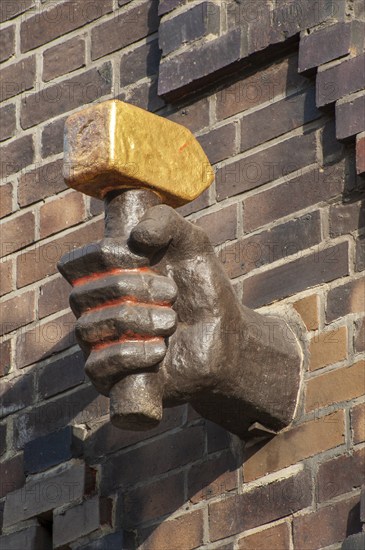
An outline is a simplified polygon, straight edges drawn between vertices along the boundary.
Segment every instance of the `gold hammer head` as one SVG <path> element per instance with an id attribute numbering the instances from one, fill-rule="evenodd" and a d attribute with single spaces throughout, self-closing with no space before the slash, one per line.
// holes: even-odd
<path id="1" fill-rule="evenodd" d="M 182 205 L 195 199 L 212 183 L 214 176 L 210 163 L 199 143 L 188 129 L 178 124 L 134 106 L 118 100 L 110 100 L 89 107 L 70 116 L 66 121 L 65 136 L 64 175 L 67 185 L 88 195 L 102 199 L 110 191 L 129 188 L 146 188 L 154 191 L 161 197 L 163 202 L 174 207 Z"/>

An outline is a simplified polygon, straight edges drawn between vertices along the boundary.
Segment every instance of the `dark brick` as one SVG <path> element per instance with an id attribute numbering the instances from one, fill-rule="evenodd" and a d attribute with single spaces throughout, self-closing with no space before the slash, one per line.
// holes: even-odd
<path id="1" fill-rule="evenodd" d="M 2 336 L 30 323 L 35 320 L 35 292 L 34 291 L 25 292 L 3 301 L 2 308 L 0 314 L 0 335 Z"/>
<path id="2" fill-rule="evenodd" d="M 64 129 L 65 121 L 67 117 L 64 117 L 46 125 L 42 133 L 42 157 L 45 158 L 52 155 L 59 153 L 63 151 Z"/>
<path id="3" fill-rule="evenodd" d="M 3 22 L 9 20 L 26 11 L 35 4 L 33 0 L 2 0 L 0 7 L 0 22 Z"/>
<path id="4" fill-rule="evenodd" d="M 194 223 L 205 230 L 213 245 L 218 245 L 230 240 L 236 239 L 237 233 L 237 205 L 231 205 L 216 212 L 208 214 L 194 221 Z"/>
<path id="5" fill-rule="evenodd" d="M 295 219 L 281 225 L 276 226 L 269 230 L 241 239 L 235 243 L 226 246 L 220 250 L 219 256 L 230 278 L 235 278 L 250 272 L 254 269 L 292 255 L 301 256 L 300 252 L 321 242 L 321 227 L 320 212 L 316 211 Z"/>
<path id="6" fill-rule="evenodd" d="M 89 542 L 84 546 L 80 547 L 79 550 L 120 550 L 123 548 L 129 548 L 129 546 L 123 546 L 126 542 L 125 537 L 123 531 L 118 531 L 118 532 L 107 535 L 100 539 L 94 540 Z"/>
<path id="7" fill-rule="evenodd" d="M 4 380 L 0 382 L 1 399 L 0 418 L 5 417 L 32 404 L 34 396 L 34 373 L 29 373 L 24 375 L 16 377 L 11 380 Z"/>
<path id="8" fill-rule="evenodd" d="M 90 493 L 93 488 L 94 480 L 94 476 L 91 470 L 82 463 L 76 462 L 73 463 L 63 464 L 50 472 L 41 474 L 35 477 L 29 476 L 23 489 L 14 491 L 7 496 L 4 513 L 4 527 L 8 527 L 32 517 L 38 516 L 66 504 L 70 504 L 80 499 L 86 494 Z"/>
<path id="9" fill-rule="evenodd" d="M 80 451 L 73 435 L 72 427 L 68 426 L 63 429 L 52 433 L 48 435 L 31 441 L 26 444 L 24 448 L 24 470 L 27 475 L 40 472 L 67 461 L 76 456 L 78 456 Z"/>
<path id="10" fill-rule="evenodd" d="M 42 398 L 46 399 L 82 383 L 85 379 L 84 368 L 84 358 L 82 352 L 78 352 L 47 364 L 40 371 L 38 377 L 38 390 Z"/>
<path id="11" fill-rule="evenodd" d="M 330 235 L 333 237 L 350 233 L 365 226 L 365 212 L 362 201 L 350 204 L 341 204 L 330 207 Z"/>
<path id="12" fill-rule="evenodd" d="M 158 4 L 157 0 L 148 1 L 135 7 L 116 16 L 112 19 L 93 28 L 91 35 L 91 56 L 93 60 L 97 59 L 144 38 L 158 29 L 159 19 L 157 14 Z M 108 40 L 104 40 L 107 35 Z"/>
<path id="13" fill-rule="evenodd" d="M 177 211 L 183 216 L 187 216 L 192 213 L 202 210 L 210 205 L 214 202 L 210 198 L 210 189 L 205 190 L 199 197 L 190 203 L 178 208 Z"/>
<path id="14" fill-rule="evenodd" d="M 185 4 L 187 0 L 160 0 L 158 13 L 160 16 L 172 11 L 172 10 Z"/>
<path id="15" fill-rule="evenodd" d="M 106 63 L 100 67 L 92 69 L 62 82 L 55 84 L 36 93 L 27 95 L 22 101 L 21 116 L 21 124 L 24 129 L 31 127 L 53 117 L 94 101 L 99 98 L 110 93 L 111 89 L 112 73 L 111 63 Z"/>
<path id="16" fill-rule="evenodd" d="M 202 99 L 193 103 L 183 106 L 178 110 L 173 113 L 166 115 L 166 118 L 184 126 L 188 128 L 193 132 L 196 132 L 201 130 L 209 125 L 209 102 L 207 98 Z"/>
<path id="17" fill-rule="evenodd" d="M 362 134 L 357 136 L 356 147 L 356 157 L 357 173 L 360 174 L 365 174 L 365 134 Z"/>
<path id="18" fill-rule="evenodd" d="M 54 78 L 65 74 L 84 66 L 85 64 L 85 44 L 83 40 L 78 38 L 73 38 L 73 39 L 53 47 L 45 51 L 43 55 L 43 80 L 48 81 Z"/>
<path id="19" fill-rule="evenodd" d="M 122 526 L 126 529 L 135 529 L 136 525 L 150 521 L 154 519 L 172 513 L 185 504 L 184 491 L 184 474 L 180 473 L 142 486 L 130 491 L 124 492 L 120 496 L 121 504 L 117 514 L 121 519 Z"/>
<path id="20" fill-rule="evenodd" d="M 38 304 L 38 309 L 39 319 L 60 311 L 69 308 L 69 296 L 71 291 L 71 287 L 64 278 L 58 276 L 58 278 L 48 282 L 41 286 L 40 289 Z"/>
<path id="21" fill-rule="evenodd" d="M 337 103 L 336 106 L 336 134 L 338 139 L 346 139 L 364 131 L 365 129 L 365 93 L 361 93 L 363 94 L 345 102 Z"/>
<path id="22" fill-rule="evenodd" d="M 35 218 L 33 212 L 26 212 L 16 217 L 3 222 L 0 237 L 0 255 L 4 256 L 27 246 L 35 240 Z"/>
<path id="23" fill-rule="evenodd" d="M 0 101 L 4 101 L 23 92 L 32 89 L 35 83 L 36 71 L 36 65 L 35 56 L 32 56 L 3 68 L 0 72 L 1 83 L 0 90 Z"/>
<path id="24" fill-rule="evenodd" d="M 102 200 L 94 198 L 95 197 L 90 197 L 90 212 L 92 216 L 97 216 L 104 213 L 104 204 Z"/>
<path id="25" fill-rule="evenodd" d="M 52 542 L 52 537 L 50 533 L 46 528 L 39 525 L 34 525 L 13 533 L 0 537 L 0 547 L 4 550 L 52 550 L 53 547 Z"/>
<path id="26" fill-rule="evenodd" d="M 360 353 L 365 351 L 365 318 L 357 321 L 355 323 L 354 345 L 355 353 Z"/>
<path id="27" fill-rule="evenodd" d="M 318 475 L 318 494 L 319 502 L 328 501 L 339 495 L 350 492 L 354 489 L 361 487 L 364 481 L 365 461 L 365 448 L 355 452 L 351 455 L 346 455 L 327 461 L 319 466 Z"/>
<path id="28" fill-rule="evenodd" d="M 326 248 L 320 246 L 318 252 L 314 253 L 270 270 L 248 278 L 243 283 L 243 303 L 249 307 L 256 308 L 290 296 L 311 287 L 343 277 L 349 273 L 348 260 L 348 242 Z"/>
<path id="29" fill-rule="evenodd" d="M 11 213 L 13 209 L 12 205 L 13 199 L 13 185 L 10 183 L 0 186 L 0 218 L 4 217 Z"/>
<path id="30" fill-rule="evenodd" d="M 143 441 L 149 438 L 181 426 L 183 418 L 184 407 L 164 408 L 163 419 L 157 427 L 146 432 L 137 432 L 121 430 L 113 426 L 108 419 L 105 423 L 96 426 L 96 429 L 88 436 L 84 442 L 84 456 L 92 463 L 108 454 L 113 453 L 117 451 Z"/>
<path id="31" fill-rule="evenodd" d="M 228 66 L 238 61 L 241 57 L 241 34 L 240 29 L 235 29 L 222 36 L 183 52 L 171 58 L 167 58 L 161 62 L 159 73 L 158 94 L 169 99 L 180 96 L 196 88 L 208 80 L 211 81 L 216 73 L 215 77 Z"/>
<path id="32" fill-rule="evenodd" d="M 158 40 L 154 40 L 146 44 L 139 46 L 132 51 L 121 56 L 120 69 L 120 85 L 125 86 L 136 83 L 140 79 L 157 74 L 160 58 L 160 52 L 158 42 Z"/>
<path id="33" fill-rule="evenodd" d="M 333 102 L 343 97 L 363 89 L 365 86 L 365 55 L 359 55 L 359 56 L 343 61 L 333 67 L 320 69 L 318 72 L 316 81 L 317 95 L 317 104 L 319 107 Z"/>
<path id="34" fill-rule="evenodd" d="M 330 199 L 339 195 L 343 189 L 345 176 L 345 167 L 344 162 L 333 166 L 328 166 L 323 169 L 316 168 L 304 174 L 262 192 L 249 197 L 244 200 L 244 227 L 245 231 L 252 231 L 257 228 L 280 218 L 307 207 Z"/>
<path id="35" fill-rule="evenodd" d="M 50 10 L 42 9 L 32 17 L 25 20 L 21 26 L 21 51 L 26 52 L 50 41 L 99 18 L 103 15 L 112 11 L 112 0 L 101 0 L 97 3 L 91 0 L 69 0 L 61 4 L 51 4 Z"/>
<path id="36" fill-rule="evenodd" d="M 17 490 L 23 486 L 25 482 L 25 478 L 23 466 L 23 456 L 24 455 L 20 454 L 6 461 L 0 463 L 0 480 L 1 478 L 0 487 L 0 499 L 9 493 Z"/>
<path id="37" fill-rule="evenodd" d="M 7 425 L 5 424 L 0 424 L 0 456 L 2 456 L 6 451 L 6 443 Z M 0 523 L 0 533 L 1 531 L 1 521 Z"/>
<path id="38" fill-rule="evenodd" d="M 62 170 L 63 161 L 61 159 L 40 166 L 29 172 L 22 175 L 19 180 L 19 184 L 18 199 L 20 206 L 26 206 L 66 189 L 66 186 L 63 179 Z"/>
<path id="39" fill-rule="evenodd" d="M 316 142 L 315 135 L 313 132 L 300 136 L 295 136 L 261 151 L 229 164 L 219 169 L 216 174 L 216 178 L 217 200 L 219 201 L 255 188 L 269 182 L 285 176 L 306 166 L 312 164 L 316 161 Z"/>
<path id="40" fill-rule="evenodd" d="M 1 148 L 1 158 L 5 160 L 0 161 L 0 174 L 3 179 L 21 170 L 32 163 L 34 158 L 34 149 L 32 136 L 28 135 L 19 138 L 6 145 Z"/>
<path id="41" fill-rule="evenodd" d="M 110 523 L 110 519 L 106 517 L 106 509 L 111 503 L 105 499 L 100 499 L 96 496 L 79 504 L 59 513 L 54 512 L 53 531 L 53 544 L 55 548 L 63 547 L 68 543 L 87 535 L 95 531 L 104 525 Z"/>
<path id="42" fill-rule="evenodd" d="M 3 62 L 9 59 L 15 52 L 15 26 L 13 25 L 5 28 L 0 31 L 0 62 Z"/>
<path id="43" fill-rule="evenodd" d="M 202 510 L 195 510 L 168 521 L 167 520 L 142 530 L 140 534 L 140 538 L 144 543 L 145 550 L 165 550 L 172 548 L 175 550 L 193 550 L 203 544 L 204 531 L 204 522 Z M 168 546 L 165 545 L 168 540 Z"/>
<path id="44" fill-rule="evenodd" d="M 320 140 L 322 152 L 323 161 L 323 165 L 326 166 L 330 164 L 333 164 L 340 160 L 344 158 L 346 154 L 346 147 L 344 143 L 339 141 L 336 136 L 336 121 L 333 116 L 323 127 L 320 131 Z M 355 181 L 355 175 L 352 166 L 347 175 L 348 178 L 351 175 Z"/>
<path id="45" fill-rule="evenodd" d="M 227 451 L 218 456 L 210 457 L 203 462 L 192 466 L 188 472 L 188 497 L 191 502 L 195 503 L 222 494 L 226 494 L 237 487 L 238 482 L 238 478 L 236 470 L 239 466 L 231 451 Z"/>
<path id="46" fill-rule="evenodd" d="M 346 538 L 341 547 L 341 550 L 363 550 L 364 547 L 365 549 L 365 532 L 361 532 L 363 533 L 358 533 L 350 536 Z"/>
<path id="47" fill-rule="evenodd" d="M 165 103 L 163 99 L 158 96 L 157 91 L 157 86 L 158 82 L 157 77 L 153 77 L 150 81 L 141 83 L 138 85 L 128 90 L 121 93 L 117 98 L 149 111 L 154 112 L 164 107 Z"/>
<path id="48" fill-rule="evenodd" d="M 359 272 L 365 270 L 365 238 L 363 237 L 359 237 L 356 242 L 356 248 L 355 267 L 355 271 Z"/>
<path id="49" fill-rule="evenodd" d="M 326 317 L 328 324 L 339 318 L 351 313 L 362 313 L 365 309 L 365 300 L 363 284 L 364 283 L 363 279 L 358 279 L 329 290 L 327 296 L 327 300 Z"/>
<path id="50" fill-rule="evenodd" d="M 23 414 L 18 415 L 14 428 L 15 443 L 17 448 L 23 448 L 25 444 L 32 440 L 43 436 L 65 427 L 71 422 L 75 424 L 89 422 L 99 418 L 108 413 L 108 400 L 98 394 L 94 388 L 88 385 L 82 387 L 68 395 L 62 396 L 55 400 L 42 404 Z"/>
<path id="51" fill-rule="evenodd" d="M 103 465 L 101 477 L 101 494 L 106 495 L 118 488 L 125 488 L 163 473 L 186 464 L 201 457 L 204 449 L 204 429 L 200 426 L 194 426 L 146 445 L 130 451 L 118 456 L 115 455 L 109 458 Z M 159 460 L 150 460 L 150 456 L 158 456 Z"/>
<path id="52" fill-rule="evenodd" d="M 0 377 L 6 376 L 5 375 L 9 372 L 11 365 L 11 356 L 12 340 L 10 337 L 8 340 L 4 340 L 4 341 L 0 343 Z"/>
<path id="53" fill-rule="evenodd" d="M 212 130 L 208 133 L 201 135 L 197 139 L 202 146 L 211 164 L 214 164 L 235 154 L 235 143 L 236 123 L 231 123 Z"/>
<path id="54" fill-rule="evenodd" d="M 335 543 L 342 543 L 347 536 L 360 531 L 361 527 L 359 516 L 359 501 L 360 497 L 353 497 L 347 500 L 338 502 L 311 513 L 298 517 L 294 519 L 294 547 L 309 550 L 314 550 L 329 546 Z"/>
<path id="55" fill-rule="evenodd" d="M 16 114 L 15 105 L 10 104 L 0 109 L 0 120 L 1 124 L 0 135 L 0 142 L 10 138 L 15 134 L 16 122 Z"/>
<path id="56" fill-rule="evenodd" d="M 208 1 L 202 1 L 202 2 L 168 20 L 162 20 L 159 30 L 159 42 L 164 56 L 181 47 L 184 43 L 194 41 L 209 34 L 218 35 L 220 28 L 220 10 L 218 5 Z"/>
<path id="57" fill-rule="evenodd" d="M 230 434 L 226 430 L 214 423 L 206 420 L 207 441 L 207 445 L 208 453 L 212 453 L 226 449 L 228 449 L 230 444 Z"/>
<path id="58" fill-rule="evenodd" d="M 299 51 L 299 71 L 302 72 L 319 66 L 333 60 L 338 59 L 350 53 L 361 52 L 364 41 L 364 23 L 361 21 L 353 21 L 350 23 L 338 23 L 315 31 L 301 37 Z"/>
<path id="59" fill-rule="evenodd" d="M 320 118 L 321 114 L 316 107 L 315 100 L 315 90 L 312 88 L 298 95 L 288 97 L 284 99 L 245 116 L 241 120 L 241 145 L 240 150 L 245 151 L 290 131 L 316 119 Z"/>
<path id="60" fill-rule="evenodd" d="M 304 471 L 292 477 L 253 489 L 243 494 L 227 497 L 223 500 L 209 505 L 209 519 L 211 540 L 215 541 L 279 519 L 286 516 L 290 516 L 295 512 L 310 505 L 312 500 L 312 484 L 310 472 Z M 297 548 L 306 548 L 304 545 Z"/>

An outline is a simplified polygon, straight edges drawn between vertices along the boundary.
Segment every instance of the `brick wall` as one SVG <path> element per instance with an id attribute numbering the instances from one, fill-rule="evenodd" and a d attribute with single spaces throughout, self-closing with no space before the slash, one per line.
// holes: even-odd
<path id="1" fill-rule="evenodd" d="M 1 547 L 43 549 L 54 548 L 172 550 L 212 549 L 230 550 L 339 548 L 345 537 L 361 531 L 359 504 L 365 466 L 365 410 L 364 175 L 365 171 L 364 42 L 364 12 L 362 2 L 351 0 L 186 1 L 182 0 L 3 0 L 0 7 L 1 83 L 1 230 L 0 505 Z M 61 177 L 64 118 L 85 104 L 118 97 L 188 126 L 200 140 L 216 172 L 215 184 L 193 203 L 182 208 L 181 213 L 208 232 L 242 302 L 263 312 L 289 311 L 304 332 L 305 374 L 299 410 L 293 426 L 271 439 L 244 442 L 200 417 L 188 405 L 166 410 L 160 427 L 144 434 L 120 431 L 109 424 L 107 399 L 97 394 L 83 374 L 83 359 L 73 337 L 73 317 L 68 306 L 69 287 L 55 270 L 58 258 L 69 250 L 102 237 L 102 204 L 66 188 Z"/>

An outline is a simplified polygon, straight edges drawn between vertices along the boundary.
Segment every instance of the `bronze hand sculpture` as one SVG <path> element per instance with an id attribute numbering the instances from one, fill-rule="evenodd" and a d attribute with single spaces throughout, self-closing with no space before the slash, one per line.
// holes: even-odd
<path id="1" fill-rule="evenodd" d="M 131 183 L 114 185 L 115 176 L 108 180 L 106 236 L 100 243 L 70 253 L 61 260 L 58 268 L 74 287 L 70 299 L 71 306 L 78 320 L 76 326 L 77 339 L 86 356 L 86 371 L 98 391 L 111 398 L 111 419 L 116 425 L 129 429 L 146 429 L 158 423 L 162 414 L 162 405 L 170 406 L 189 401 L 199 413 L 240 436 L 246 436 L 253 424 L 258 422 L 269 430 L 277 431 L 289 424 L 293 418 L 299 391 L 301 351 L 294 335 L 284 320 L 261 315 L 241 305 L 204 231 L 184 219 L 170 206 L 159 204 L 160 200 L 144 180 L 143 189 L 130 191 Z M 147 113 L 148 120 L 152 120 L 161 118 Z"/>

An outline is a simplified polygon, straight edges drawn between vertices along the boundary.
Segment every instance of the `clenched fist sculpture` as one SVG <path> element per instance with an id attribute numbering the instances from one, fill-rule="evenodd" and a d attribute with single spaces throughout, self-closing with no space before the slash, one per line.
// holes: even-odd
<path id="1" fill-rule="evenodd" d="M 69 302 L 77 320 L 75 329 L 77 340 L 85 355 L 87 374 L 99 392 L 111 398 L 111 421 L 119 427 L 129 429 L 149 429 L 161 420 L 163 407 L 189 402 L 200 414 L 242 437 L 246 437 L 256 422 L 270 431 L 278 431 L 290 423 L 293 418 L 298 396 L 301 364 L 301 349 L 285 320 L 261 315 L 241 305 L 205 232 L 179 215 L 171 206 L 160 204 L 161 195 L 153 189 L 132 190 L 130 183 L 113 190 L 113 178 L 107 178 L 103 167 L 106 210 L 106 232 L 102 241 L 67 254 L 59 263 L 59 270 L 73 286 Z M 101 120 L 85 111 L 95 124 Z M 100 179 L 95 178 L 94 184 L 100 188 Z M 67 142 L 74 146 L 73 136 Z"/>

